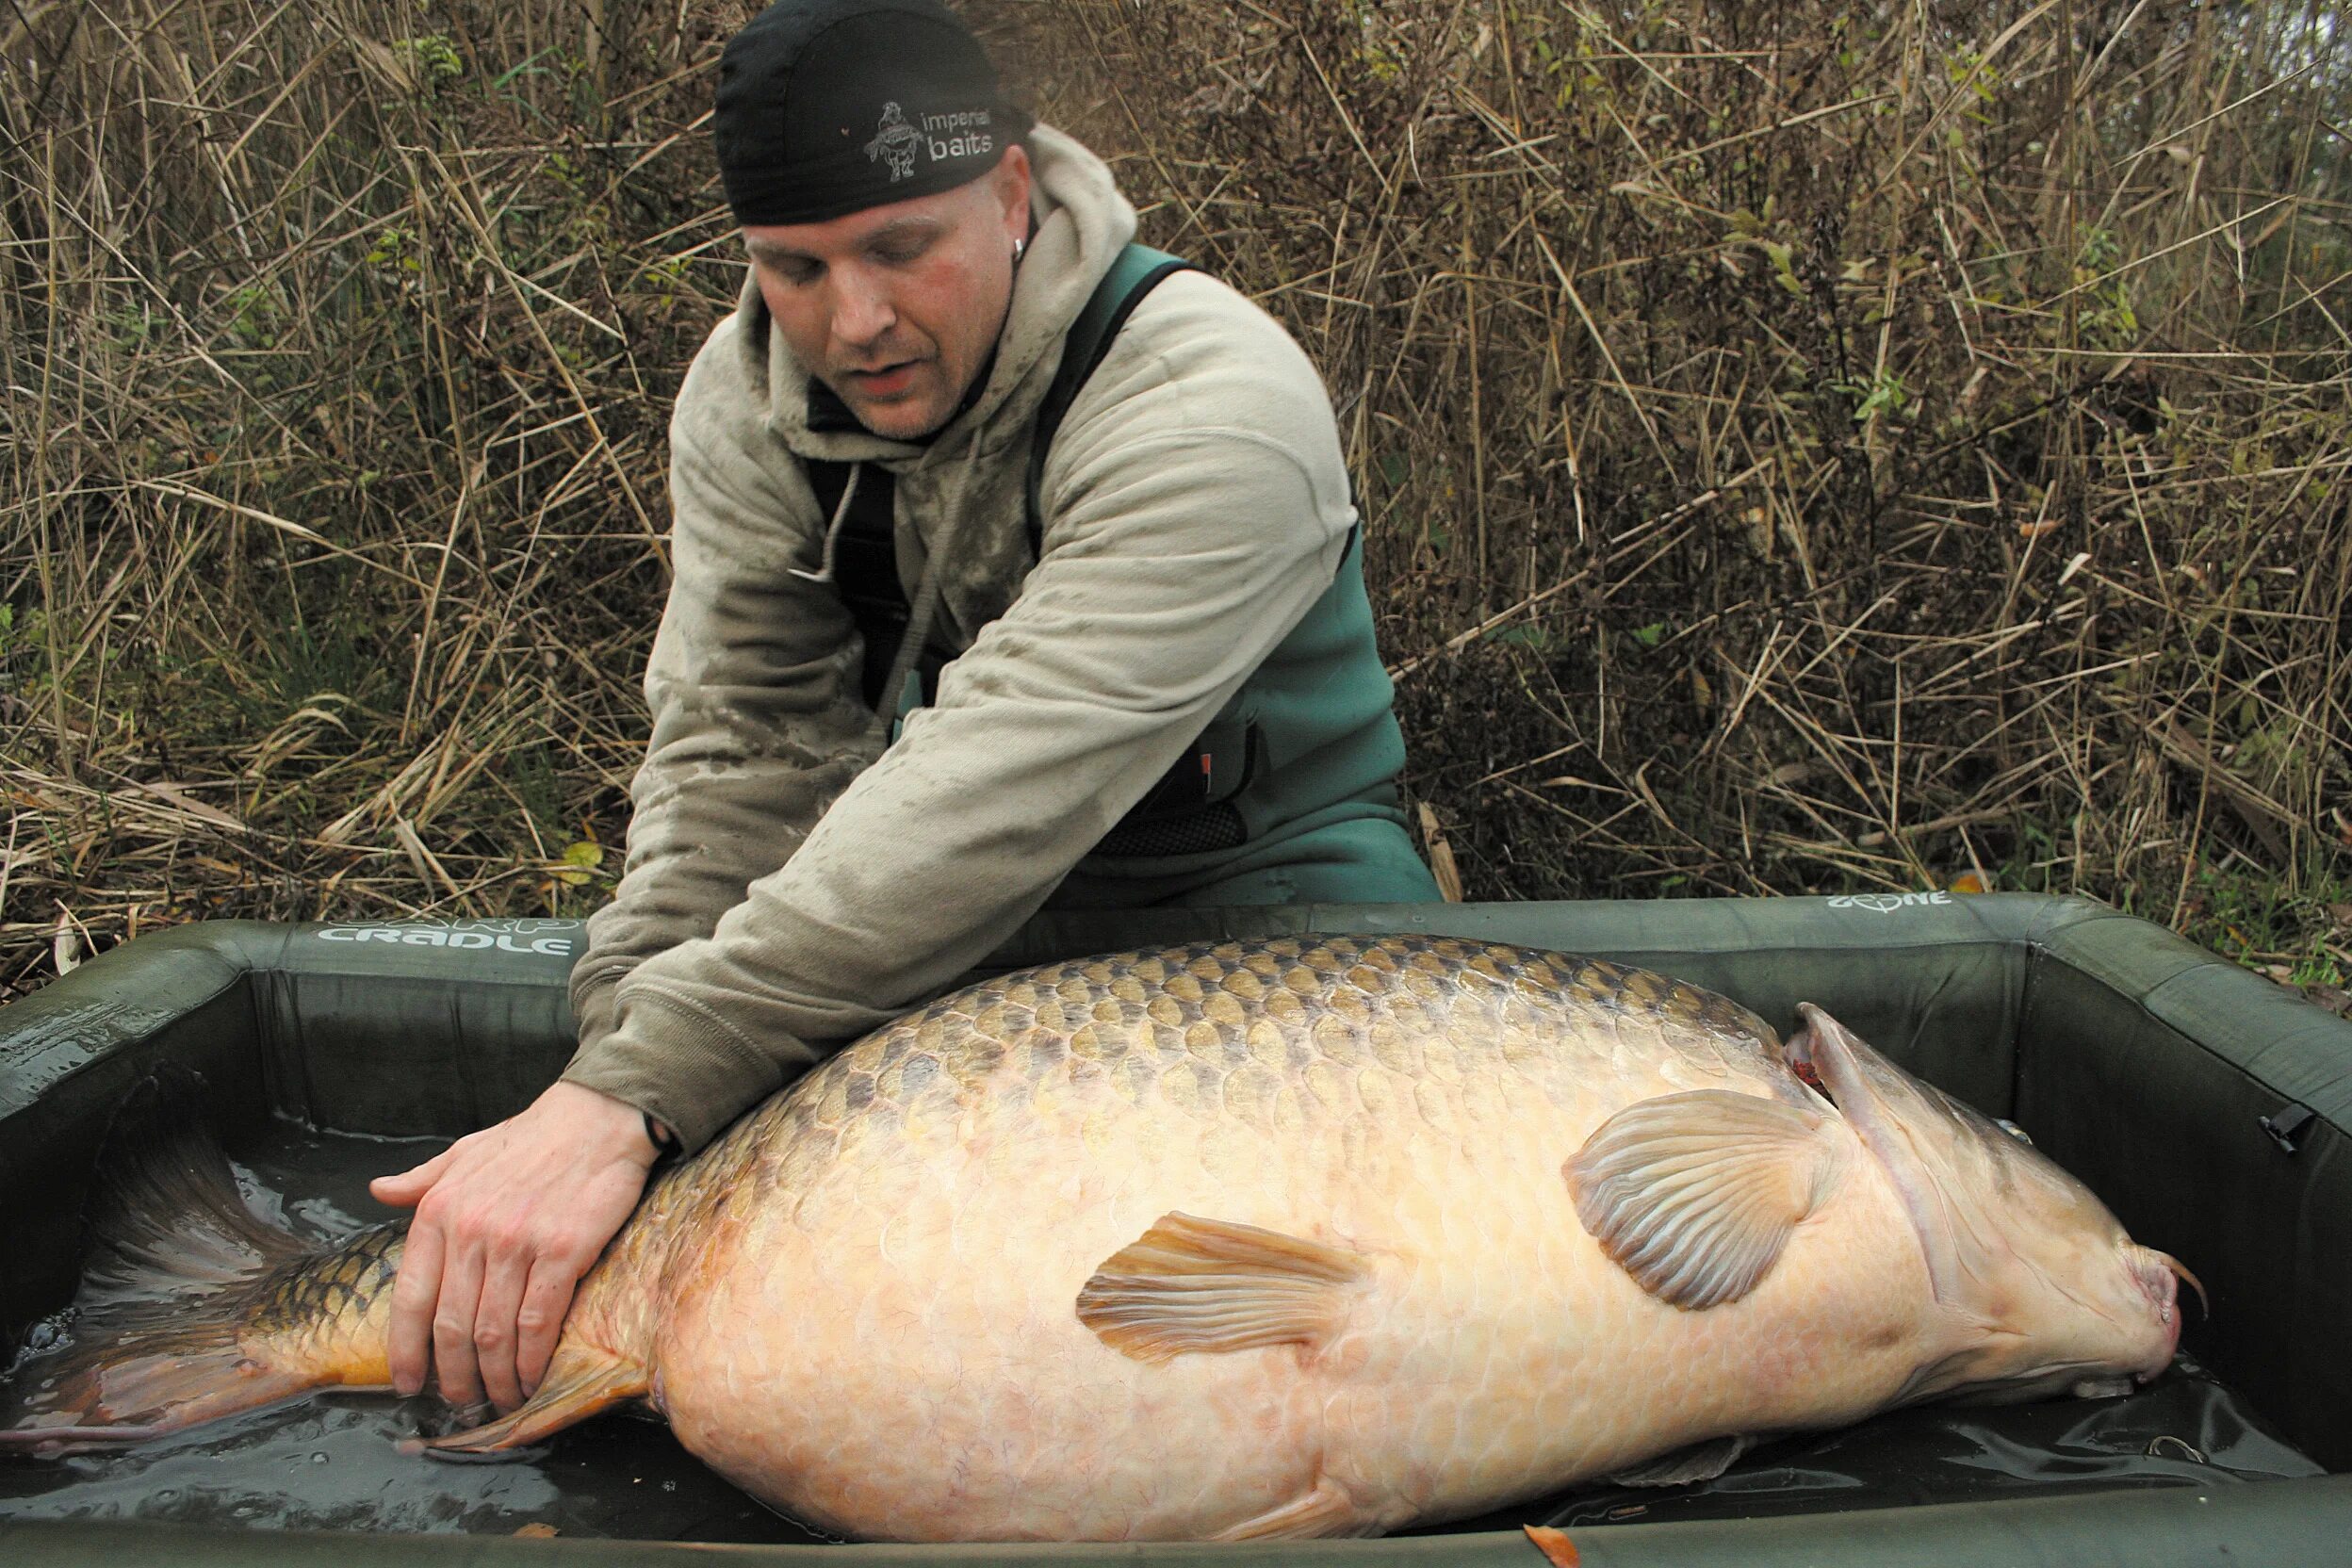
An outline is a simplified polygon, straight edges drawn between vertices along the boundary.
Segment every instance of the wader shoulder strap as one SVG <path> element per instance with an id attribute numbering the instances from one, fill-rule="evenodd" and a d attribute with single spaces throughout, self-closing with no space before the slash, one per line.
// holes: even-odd
<path id="1" fill-rule="evenodd" d="M 1026 482 L 1027 519 L 1033 556 L 1042 554 L 1041 479 L 1047 455 L 1072 401 L 1102 360 L 1136 305 L 1166 278 L 1192 265 L 1176 256 L 1132 242 L 1125 246 L 1074 320 L 1066 337 L 1063 358 L 1039 407 L 1036 435 L 1030 450 Z"/>
<path id="2" fill-rule="evenodd" d="M 893 476 L 879 465 L 866 465 L 834 549 L 835 583 L 865 641 L 863 689 L 868 705 L 876 707 L 911 612 L 896 567 Z M 1045 457 L 1071 403 L 1141 300 L 1165 278 L 1192 265 L 1179 257 L 1130 242 L 1099 283 L 1066 335 L 1063 357 L 1040 406 L 1025 480 L 1027 524 L 1033 558 L 1042 552 L 1042 522 L 1039 490 Z M 851 464 L 811 459 L 806 465 L 822 518 L 829 522 L 847 485 Z M 937 677 L 935 662 L 922 671 L 926 694 Z"/>

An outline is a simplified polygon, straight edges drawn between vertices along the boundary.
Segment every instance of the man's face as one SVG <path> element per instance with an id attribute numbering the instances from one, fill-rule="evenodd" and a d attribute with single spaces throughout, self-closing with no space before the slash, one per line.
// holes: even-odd
<path id="1" fill-rule="evenodd" d="M 916 439 L 939 430 L 954 415 L 997 341 L 1008 310 L 1013 280 L 1012 245 L 1028 231 L 1029 168 L 1023 149 L 1015 144 L 990 173 L 949 191 L 862 210 L 820 223 L 748 226 L 743 230 L 760 288 L 773 317 L 798 360 L 834 391 L 867 429 L 894 439 Z"/>

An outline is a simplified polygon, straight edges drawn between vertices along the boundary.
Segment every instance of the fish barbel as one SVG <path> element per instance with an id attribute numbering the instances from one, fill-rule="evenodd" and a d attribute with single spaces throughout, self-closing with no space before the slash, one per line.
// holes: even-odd
<path id="1" fill-rule="evenodd" d="M 958 990 L 850 1046 L 659 1179 L 580 1288 L 544 1383 L 519 1411 L 436 1444 L 479 1451 L 534 1442 L 605 1406 L 638 1400 L 666 1417 L 686 1447 L 745 1490 L 809 1523 L 852 1536 L 932 1540 L 1241 1539 L 1367 1534 L 1470 1515 L 1603 1476 L 1667 1480 L 1715 1473 L 1753 1437 L 1838 1425 L 1927 1397 L 2022 1398 L 2156 1375 L 2176 1348 L 2176 1263 L 2132 1242 L 2088 1190 L 1984 1117 L 1896 1069 L 1815 1007 L 1785 1048 L 1756 1014 L 1698 987 L 1606 962 L 1445 939 L 1331 936 L 1188 947 L 1048 965 Z M 1 1448 L 61 1447 L 133 1440 L 330 1383 L 382 1385 L 399 1226 L 311 1255 L 179 1162 L 133 1175 L 90 1279 L 76 1349 L 24 1386 Z M 157 1303 L 158 1273 L 205 1298 Z"/>

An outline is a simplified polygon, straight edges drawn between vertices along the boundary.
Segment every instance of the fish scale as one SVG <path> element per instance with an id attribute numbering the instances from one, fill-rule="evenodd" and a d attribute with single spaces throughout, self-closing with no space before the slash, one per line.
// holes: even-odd
<path id="1" fill-rule="evenodd" d="M 1071 961 L 995 978 L 939 999 L 850 1046 L 659 1178 L 579 1291 L 546 1380 L 523 1410 L 438 1443 L 476 1450 L 537 1441 L 606 1404 L 640 1400 L 668 1418 L 685 1446 L 750 1492 L 830 1532 L 920 1539 L 1223 1539 L 1362 1534 L 1462 1516 L 1723 1438 L 1847 1422 L 1895 1401 L 1955 1392 L 2048 1392 L 2081 1368 L 2150 1375 L 2174 1343 L 2170 1260 L 2134 1246 L 2091 1197 L 2039 1156 L 1888 1065 L 1816 1009 L 1788 1047 L 1749 1009 L 1674 978 L 1595 959 L 1403 934 L 1217 943 Z M 343 1258 L 302 1265 L 225 1354 L 260 1354 L 275 1386 L 336 1376 L 275 1346 L 304 1333 L 377 1367 L 390 1245 L 355 1241 Z M 167 1429 L 188 1377 L 129 1379 L 110 1404 L 103 1364 L 90 1390 L 61 1382 L 34 1415 L 49 1430 Z"/>

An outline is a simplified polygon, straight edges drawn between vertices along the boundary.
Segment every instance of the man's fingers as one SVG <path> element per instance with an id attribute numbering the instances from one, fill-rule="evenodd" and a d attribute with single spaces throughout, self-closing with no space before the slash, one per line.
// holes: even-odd
<path id="1" fill-rule="evenodd" d="M 526 1396 L 536 1393 L 554 1351 L 580 1270 L 564 1258 L 547 1253 L 534 1263 L 519 1307 L 515 1364 L 517 1375 Z"/>
<path id="2" fill-rule="evenodd" d="M 403 1396 L 414 1396 L 423 1388 L 431 1362 L 433 1315 L 441 1285 L 443 1244 L 438 1228 L 421 1225 L 413 1227 L 404 1243 L 394 1286 L 392 1320 L 388 1333 L 388 1360 L 394 1389 Z"/>
<path id="3" fill-rule="evenodd" d="M 523 1301 L 531 1260 L 527 1252 L 495 1251 L 486 1259 L 478 1307 L 473 1321 L 471 1341 L 482 1387 L 500 1412 L 510 1412 L 521 1404 L 525 1394 L 516 1374 L 516 1319 Z"/>
<path id="4" fill-rule="evenodd" d="M 598 1092 L 559 1082 L 518 1116 L 459 1141 L 439 1156 L 371 1184 L 380 1200 L 416 1205 L 395 1298 L 388 1350 L 396 1388 L 413 1394 L 432 1378 L 445 1400 L 463 1407 L 489 1397 L 511 1411 L 545 1379 L 576 1283 L 627 1217 L 643 1190 L 650 1151 L 641 1112 Z"/>
<path id="5" fill-rule="evenodd" d="M 474 1343 L 475 1324 L 483 1281 L 482 1257 L 476 1249 L 461 1247 L 448 1261 L 432 1323 L 432 1337 L 438 1388 L 445 1402 L 460 1407 L 480 1403 L 483 1397 Z"/>
<path id="6" fill-rule="evenodd" d="M 379 1202 L 397 1207 L 413 1207 L 438 1180 L 457 1153 L 459 1146 L 453 1145 L 442 1152 L 406 1171 L 373 1179 L 369 1184 L 371 1194 Z"/>

